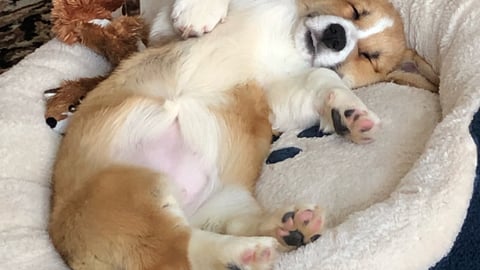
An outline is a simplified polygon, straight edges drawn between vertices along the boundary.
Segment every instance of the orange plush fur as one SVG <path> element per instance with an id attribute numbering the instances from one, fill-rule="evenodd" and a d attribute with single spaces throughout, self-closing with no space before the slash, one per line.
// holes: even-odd
<path id="1" fill-rule="evenodd" d="M 52 12 L 53 32 L 59 40 L 69 45 L 80 44 L 105 57 L 114 68 L 123 60 L 139 50 L 139 43 L 147 43 L 148 29 L 142 19 L 137 16 L 125 16 L 113 17 L 112 13 L 124 4 L 125 0 L 54 0 Z M 58 88 L 46 91 L 47 99 L 45 117 L 47 124 L 56 131 L 63 133 L 66 126 L 65 120 L 74 112 L 68 108 L 76 107 L 82 98 L 100 82 L 105 77 L 85 78 L 66 81 Z"/>
<path id="2" fill-rule="evenodd" d="M 83 27 L 83 25 L 94 19 L 105 19 L 112 20 L 112 13 L 124 4 L 124 0 L 53 0 L 53 7 L 51 15 L 52 16 L 53 26 L 52 30 L 60 40 L 68 44 L 72 44 L 77 42 L 81 42 L 82 38 L 78 29 Z"/>

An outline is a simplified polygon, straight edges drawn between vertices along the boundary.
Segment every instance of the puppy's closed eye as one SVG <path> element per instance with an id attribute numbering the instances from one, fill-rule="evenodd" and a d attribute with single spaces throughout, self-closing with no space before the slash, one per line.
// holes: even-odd
<path id="1" fill-rule="evenodd" d="M 352 20 L 356 21 L 362 19 L 360 18 L 366 16 L 370 14 L 369 11 L 365 10 L 359 10 L 355 5 L 351 4 L 350 4 L 352 8 Z"/>
<path id="2" fill-rule="evenodd" d="M 368 60 L 369 63 L 372 67 L 375 72 L 379 72 L 381 63 L 379 59 L 380 57 L 380 52 L 371 52 L 359 51 L 359 57 Z"/>
<path id="3" fill-rule="evenodd" d="M 370 61 L 371 63 L 373 60 L 377 60 L 380 56 L 380 53 L 378 52 L 372 52 L 374 53 L 366 52 L 359 52 L 359 55 L 364 58 Z"/>

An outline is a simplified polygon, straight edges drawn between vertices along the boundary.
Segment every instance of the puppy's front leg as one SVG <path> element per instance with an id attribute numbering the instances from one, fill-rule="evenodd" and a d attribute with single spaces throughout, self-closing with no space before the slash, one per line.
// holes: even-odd
<path id="1" fill-rule="evenodd" d="M 320 121 L 320 127 L 325 132 L 335 132 L 350 139 L 356 143 L 367 143 L 372 141 L 380 123 L 380 121 L 376 114 L 369 110 L 366 106 L 344 83 L 335 72 L 328 69 L 319 68 L 310 70 L 306 73 L 290 77 L 283 80 L 276 81 L 266 86 L 268 100 L 272 113 L 270 118 L 274 131 L 281 132 L 291 129 L 306 128 Z"/>
<path id="2" fill-rule="evenodd" d="M 219 23 L 224 21 L 227 15 L 230 0 L 205 0 L 201 1 L 193 0 L 176 0 L 173 6 L 172 17 L 174 27 L 182 34 L 182 37 L 186 38 L 192 36 L 201 36 L 213 30 L 214 27 Z"/>

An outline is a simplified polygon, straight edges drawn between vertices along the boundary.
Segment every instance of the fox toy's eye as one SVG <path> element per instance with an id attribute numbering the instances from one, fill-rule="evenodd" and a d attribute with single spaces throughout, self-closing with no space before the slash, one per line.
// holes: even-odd
<path id="1" fill-rule="evenodd" d="M 320 15 L 318 12 L 312 12 L 308 14 L 307 13 L 307 17 L 311 18 L 316 17 Z"/>
<path id="2" fill-rule="evenodd" d="M 75 105 L 71 105 L 68 107 L 68 111 L 71 112 L 75 112 L 76 110 L 76 106 Z"/>

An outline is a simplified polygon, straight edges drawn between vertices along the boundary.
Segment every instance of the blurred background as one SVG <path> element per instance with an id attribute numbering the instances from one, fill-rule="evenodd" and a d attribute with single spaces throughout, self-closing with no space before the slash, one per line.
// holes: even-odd
<path id="1" fill-rule="evenodd" d="M 0 0 L 0 74 L 7 70 L 41 45 L 53 38 L 50 28 L 50 13 L 52 6 L 51 0 Z M 126 9 L 129 15 L 139 14 L 139 0 L 126 0 Z"/>

